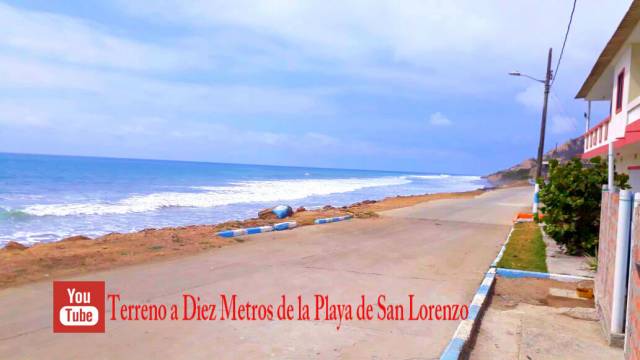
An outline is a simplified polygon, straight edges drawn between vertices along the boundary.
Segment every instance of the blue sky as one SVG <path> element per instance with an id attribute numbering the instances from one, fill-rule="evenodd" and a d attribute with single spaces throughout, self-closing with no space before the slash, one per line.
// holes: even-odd
<path id="1" fill-rule="evenodd" d="M 543 78 L 547 47 L 553 47 L 557 58 L 573 1 L 520 1 L 248 1 L 115 1 L 21 1 L 0 3 L 0 145 L 0 151 L 247 163 L 484 174 L 513 164 L 536 153 L 542 95 L 541 85 L 525 79 L 506 75 L 513 69 Z M 573 98 L 631 1 L 608 1 L 606 6 L 593 0 L 578 2 L 573 28 L 550 100 L 547 148 L 583 133 L 586 104 Z M 605 117 L 608 103 L 594 107 L 595 121 Z"/>

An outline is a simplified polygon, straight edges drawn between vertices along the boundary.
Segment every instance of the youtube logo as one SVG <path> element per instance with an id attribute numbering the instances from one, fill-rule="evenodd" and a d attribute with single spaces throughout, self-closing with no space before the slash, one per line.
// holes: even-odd
<path id="1" fill-rule="evenodd" d="M 105 285 L 104 281 L 53 281 L 53 333 L 105 333 Z"/>

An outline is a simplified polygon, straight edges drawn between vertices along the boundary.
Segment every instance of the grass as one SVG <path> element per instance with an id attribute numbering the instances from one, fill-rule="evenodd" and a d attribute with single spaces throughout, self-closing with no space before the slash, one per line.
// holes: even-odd
<path id="1" fill-rule="evenodd" d="M 505 268 L 541 272 L 548 272 L 546 261 L 546 246 L 543 240 L 541 231 L 536 223 L 532 222 L 516 223 L 502 258 L 498 263 L 498 267 Z"/>

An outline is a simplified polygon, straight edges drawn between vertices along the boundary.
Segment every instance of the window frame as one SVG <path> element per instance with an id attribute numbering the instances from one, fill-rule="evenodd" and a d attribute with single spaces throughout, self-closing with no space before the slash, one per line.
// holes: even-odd
<path id="1" fill-rule="evenodd" d="M 625 68 L 623 68 L 618 74 L 617 78 L 616 79 L 616 95 L 615 110 L 616 114 L 622 111 L 623 104 L 624 84 L 625 83 L 624 78 L 625 72 Z"/>

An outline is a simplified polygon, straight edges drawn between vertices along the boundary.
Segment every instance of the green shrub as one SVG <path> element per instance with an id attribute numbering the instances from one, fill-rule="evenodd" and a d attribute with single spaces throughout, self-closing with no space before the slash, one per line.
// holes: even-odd
<path id="1" fill-rule="evenodd" d="M 607 164 L 599 157 L 594 157 L 586 165 L 579 159 L 575 158 L 563 164 L 553 159 L 549 161 L 548 179 L 546 183 L 541 179 L 537 179 L 540 186 L 539 201 L 545 205 L 540 209 L 544 215 L 545 231 L 558 243 L 564 246 L 567 253 L 575 255 L 580 254 L 594 254 L 598 246 L 598 240 L 600 216 L 600 208 L 602 185 L 607 183 Z M 628 176 L 624 174 L 615 174 L 614 183 L 620 189 L 628 189 Z"/>

